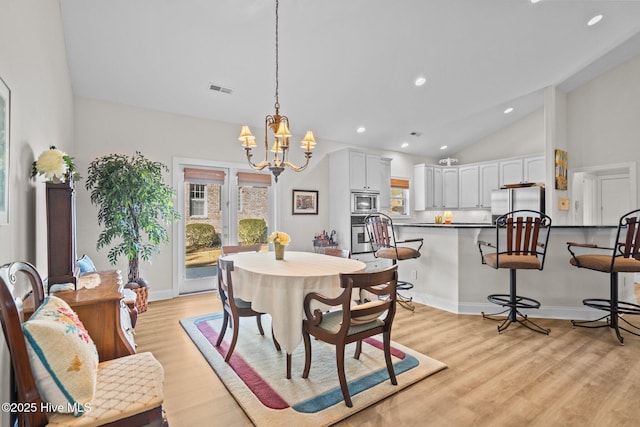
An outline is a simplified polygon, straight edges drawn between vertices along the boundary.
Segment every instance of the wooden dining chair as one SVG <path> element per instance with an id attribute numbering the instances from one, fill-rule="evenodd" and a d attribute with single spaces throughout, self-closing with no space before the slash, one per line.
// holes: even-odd
<path id="1" fill-rule="evenodd" d="M 166 420 L 162 411 L 164 370 L 150 352 L 139 353 L 98 363 L 98 356 L 93 342 L 78 318 L 66 302 L 54 296 L 45 296 L 40 275 L 30 263 L 16 262 L 0 267 L 0 321 L 8 349 L 13 370 L 12 388 L 15 392 L 11 400 L 24 410 L 11 413 L 11 424 L 25 427 L 60 426 L 163 426 Z M 23 303 L 29 294 L 35 310 L 28 321 L 24 322 Z M 55 407 L 63 411 L 53 412 L 47 410 Z M 66 413 L 71 409 L 76 412 Z"/>
<path id="2" fill-rule="evenodd" d="M 253 310 L 250 303 L 234 296 L 233 286 L 231 273 L 234 269 L 234 264 L 233 260 L 227 260 L 221 257 L 218 261 L 218 292 L 223 305 L 223 312 L 224 314 L 222 326 L 217 340 L 215 346 L 219 347 L 226 333 L 227 327 L 232 327 L 232 338 L 224 362 L 228 362 L 235 348 L 237 342 L 239 331 L 239 319 L 242 317 L 255 317 L 260 334 L 264 336 L 264 331 L 262 326 L 261 317 L 264 313 Z M 274 336 L 273 338 L 275 347 L 279 352 L 281 348 Z"/>
<path id="3" fill-rule="evenodd" d="M 255 243 L 257 244 L 245 245 L 228 245 L 222 246 L 222 255 L 226 255 L 231 254 L 245 252 L 260 252 L 262 248 L 263 244 L 261 243 Z"/>
<path id="4" fill-rule="evenodd" d="M 349 250 L 347 249 L 343 249 L 331 247 L 328 247 L 324 248 L 324 254 L 326 255 L 339 257 L 346 258 L 351 258 L 351 255 Z"/>
<path id="5" fill-rule="evenodd" d="M 614 247 L 603 247 L 593 244 L 586 244 L 567 242 L 568 248 L 571 255 L 570 262 L 573 266 L 601 272 L 609 274 L 609 299 L 597 298 L 588 298 L 583 300 L 583 304 L 588 307 L 604 311 L 606 315 L 594 320 L 580 321 L 572 320 L 573 326 L 592 328 L 610 327 L 614 330 L 620 344 L 624 345 L 624 339 L 620 333 L 620 329 L 640 337 L 640 327 L 629 322 L 629 315 L 640 315 L 640 304 L 619 300 L 618 291 L 618 273 L 640 273 L 640 210 L 635 210 L 622 215 L 619 221 Z"/>
<path id="6" fill-rule="evenodd" d="M 385 359 L 388 374 L 392 385 L 398 385 L 391 357 L 391 329 L 396 310 L 397 264 L 386 269 L 374 272 L 364 272 L 345 274 L 340 274 L 340 281 L 343 292 L 333 299 L 314 292 L 306 295 L 304 301 L 304 310 L 306 317 L 303 321 L 303 338 L 305 349 L 305 364 L 302 378 L 308 378 L 312 359 L 312 350 L 310 336 L 335 346 L 338 377 L 345 404 L 349 407 L 353 406 L 345 374 L 344 361 L 345 345 L 356 342 L 354 358 L 359 359 L 362 348 L 362 339 L 382 333 Z M 380 299 L 359 305 L 351 305 L 352 289 L 361 289 L 377 295 Z M 326 312 L 314 307 L 317 303 L 340 308 Z"/>

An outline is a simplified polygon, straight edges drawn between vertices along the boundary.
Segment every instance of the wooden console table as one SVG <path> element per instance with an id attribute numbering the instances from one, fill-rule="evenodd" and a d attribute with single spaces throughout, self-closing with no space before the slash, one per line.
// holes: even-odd
<path id="1" fill-rule="evenodd" d="M 66 301 L 79 317 L 97 347 L 100 362 L 136 353 L 129 313 L 129 309 L 123 301 L 121 278 L 117 270 L 89 274 L 78 278 L 78 290 L 61 291 L 52 294 Z M 33 311 L 33 303 L 31 299 L 26 299 L 24 309 L 25 319 L 27 319 Z M 96 287 L 89 289 L 82 287 L 84 283 L 99 279 L 100 284 Z"/>

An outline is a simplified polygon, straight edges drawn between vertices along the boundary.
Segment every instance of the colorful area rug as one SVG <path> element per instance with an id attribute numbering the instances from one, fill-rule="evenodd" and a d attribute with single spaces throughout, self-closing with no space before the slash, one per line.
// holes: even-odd
<path id="1" fill-rule="evenodd" d="M 182 319 L 180 323 L 230 392 L 256 426 L 327 426 L 337 422 L 445 368 L 445 364 L 394 342 L 392 344 L 394 366 L 398 382 L 397 386 L 391 385 L 385 365 L 381 337 L 375 337 L 363 343 L 362 353 L 359 360 L 353 359 L 355 343 L 346 347 L 345 368 L 354 407 L 348 408 L 344 403 L 340 389 L 335 364 L 335 347 L 316 340 L 312 340 L 312 361 L 309 378 L 304 380 L 301 376 L 304 365 L 304 344 L 299 345 L 292 355 L 292 379 L 286 380 L 286 356 L 284 352 L 277 352 L 269 333 L 264 336 L 259 335 L 254 318 L 240 318 L 240 333 L 235 350 L 228 364 L 223 361 L 232 335 L 229 329 L 220 347 L 214 347 L 222 321 L 222 312 L 197 317 Z M 270 317 L 266 314 L 263 318 L 264 331 L 270 331 Z"/>

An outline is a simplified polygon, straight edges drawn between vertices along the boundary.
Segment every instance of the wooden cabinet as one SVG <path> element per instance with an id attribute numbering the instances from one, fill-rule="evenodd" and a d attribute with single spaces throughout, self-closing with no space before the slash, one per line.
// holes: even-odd
<path id="1" fill-rule="evenodd" d="M 78 277 L 78 291 L 61 291 L 54 294 L 68 303 L 76 313 L 96 345 L 100 361 L 105 361 L 135 353 L 135 346 L 128 308 L 124 303 L 121 291 L 122 287 L 119 271 L 114 270 L 90 274 Z M 26 319 L 33 311 L 33 303 L 29 298 L 25 303 L 24 311 Z M 88 289 L 83 287 L 84 283 L 99 284 L 95 287 Z"/>
<path id="2" fill-rule="evenodd" d="M 54 184 L 46 183 L 47 240 L 48 276 L 48 284 L 76 283 L 76 248 L 75 243 L 76 239 L 75 216 L 75 193 L 72 180 L 65 183 Z"/>
<path id="3" fill-rule="evenodd" d="M 356 151 L 349 151 L 349 174 L 351 191 L 380 191 L 381 187 L 380 178 L 380 166 L 381 158 L 379 155 Z"/>

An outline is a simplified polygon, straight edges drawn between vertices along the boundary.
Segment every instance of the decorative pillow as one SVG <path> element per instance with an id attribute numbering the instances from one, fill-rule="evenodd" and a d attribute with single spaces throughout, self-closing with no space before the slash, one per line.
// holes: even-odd
<path id="1" fill-rule="evenodd" d="M 95 394 L 98 364 L 98 355 L 95 345 L 77 315 L 64 300 L 54 296 L 47 296 L 40 307 L 22 327 L 26 340 L 29 359 L 38 390 L 43 400 L 51 404 L 51 408 L 57 412 L 72 413 L 77 416 L 82 415 L 86 404 L 91 402 Z"/>
<path id="2" fill-rule="evenodd" d="M 373 307 L 377 307 L 382 305 L 386 302 L 379 300 L 374 300 L 366 303 L 351 307 L 351 325 L 357 325 L 367 323 L 372 321 L 378 318 L 385 310 L 381 310 L 373 313 L 372 314 L 362 315 L 359 316 L 358 313 L 365 309 Z"/>
<path id="3" fill-rule="evenodd" d="M 91 258 L 86 255 L 83 255 L 78 261 L 79 268 L 81 273 L 95 272 L 96 268 Z"/>

